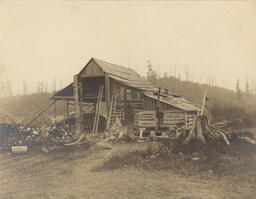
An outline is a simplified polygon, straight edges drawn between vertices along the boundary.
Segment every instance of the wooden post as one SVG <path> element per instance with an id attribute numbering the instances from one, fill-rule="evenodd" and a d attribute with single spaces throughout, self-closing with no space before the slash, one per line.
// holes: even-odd
<path id="1" fill-rule="evenodd" d="M 53 119 L 56 120 L 56 103 L 54 103 L 53 106 Z"/>
<path id="2" fill-rule="evenodd" d="M 158 91 L 158 95 L 156 109 L 156 117 L 155 132 L 157 133 L 158 132 L 159 122 L 159 111 L 160 97 L 161 88 L 159 87 Z"/>
<path id="3" fill-rule="evenodd" d="M 203 100 L 202 105 L 201 111 L 201 115 L 203 115 L 205 105 L 207 94 L 207 89 L 206 87 Z"/>
<path id="4" fill-rule="evenodd" d="M 68 100 L 65 100 L 64 103 L 64 116 L 63 125 L 65 129 L 66 127 L 68 116 Z"/>
<path id="5" fill-rule="evenodd" d="M 79 89 L 80 91 L 79 86 L 79 82 L 78 75 L 75 75 L 74 78 L 74 100 L 75 108 L 76 124 L 76 134 L 77 136 L 81 134 L 81 111 L 79 101 L 80 103 Z"/>
<path id="6" fill-rule="evenodd" d="M 105 99 L 107 110 L 109 110 L 110 106 L 110 91 L 109 78 L 109 74 L 107 73 L 105 73 Z"/>
<path id="7" fill-rule="evenodd" d="M 68 125 L 68 129 L 70 132 L 70 127 L 69 114 L 69 102 L 67 99 L 65 108 L 66 110 L 66 116 Z"/>
<path id="8" fill-rule="evenodd" d="M 189 126 L 188 117 L 186 111 L 185 114 L 185 125 L 187 129 Z"/>

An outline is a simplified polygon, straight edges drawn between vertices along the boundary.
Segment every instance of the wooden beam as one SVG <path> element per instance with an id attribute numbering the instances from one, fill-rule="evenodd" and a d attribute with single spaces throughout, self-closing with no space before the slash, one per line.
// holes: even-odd
<path id="1" fill-rule="evenodd" d="M 76 128 L 76 134 L 77 136 L 81 134 L 81 110 L 79 102 L 80 102 L 80 95 L 79 90 L 80 92 L 79 86 L 80 88 L 79 84 L 79 80 L 78 75 L 75 75 L 74 78 L 74 100 L 75 108 L 76 124 L 75 122 Z"/>
<path id="2" fill-rule="evenodd" d="M 110 89 L 109 74 L 107 73 L 105 73 L 105 99 L 107 110 L 110 108 L 110 96 L 111 98 L 110 93 Z"/>
<path id="3" fill-rule="evenodd" d="M 70 131 L 71 130 L 70 121 L 68 120 L 70 116 L 69 109 L 69 102 L 67 99 L 65 105 L 66 118 L 68 125 L 68 130 Z"/>
<path id="4" fill-rule="evenodd" d="M 161 88 L 159 87 L 158 91 L 158 95 L 156 107 L 156 119 L 155 132 L 157 133 L 158 132 L 159 120 L 159 110 L 160 98 Z"/>
<path id="5" fill-rule="evenodd" d="M 23 120 L 22 124 L 23 123 L 25 128 L 26 128 L 34 121 L 39 117 L 46 111 L 51 107 L 49 106 L 51 106 L 56 103 L 55 99 L 54 101 L 52 101 L 45 106 L 40 112 L 35 112 L 37 113 L 33 114 L 32 118 L 30 118 L 29 123 L 28 121 L 25 125 Z"/>

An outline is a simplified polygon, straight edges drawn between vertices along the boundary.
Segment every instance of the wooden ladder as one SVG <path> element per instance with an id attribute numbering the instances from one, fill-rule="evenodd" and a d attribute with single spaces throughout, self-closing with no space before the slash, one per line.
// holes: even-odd
<path id="1" fill-rule="evenodd" d="M 98 94 L 96 106 L 95 111 L 95 116 L 93 128 L 93 133 L 97 133 L 98 129 L 99 117 L 100 115 L 101 105 L 103 93 L 103 85 L 100 85 L 99 89 L 99 93 Z"/>
<path id="2" fill-rule="evenodd" d="M 116 117 L 116 113 L 117 99 L 118 96 L 116 95 L 117 96 L 112 96 L 110 109 L 108 115 L 106 129 L 108 129 L 115 121 Z"/>
<path id="3" fill-rule="evenodd" d="M 22 121 L 22 123 L 24 126 L 26 128 L 39 117 L 49 109 L 52 105 L 56 103 L 55 99 L 54 101 L 51 101 L 46 104 L 40 111 L 36 112 L 35 112 L 32 114 L 31 114 Z"/>

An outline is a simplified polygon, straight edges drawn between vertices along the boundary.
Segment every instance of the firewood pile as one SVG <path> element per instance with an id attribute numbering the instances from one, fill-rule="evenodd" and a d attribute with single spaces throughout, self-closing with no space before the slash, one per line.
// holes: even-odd
<path id="1" fill-rule="evenodd" d="M 45 148 L 56 148 L 56 144 L 55 140 L 64 140 L 68 139 L 70 135 L 64 130 L 63 129 L 59 129 L 47 127 L 39 129 L 32 128 L 28 128 L 26 129 L 15 124 L 0 124 L 0 151 L 1 153 L 8 152 L 13 152 L 12 148 L 13 149 L 19 149 L 19 147 L 24 150 L 26 146 L 26 153 L 28 148 L 28 150 L 39 150 L 43 149 L 43 151 L 46 151 Z"/>
<path id="2" fill-rule="evenodd" d="M 6 152 L 11 151 L 11 147 L 14 146 L 23 146 L 36 147 L 41 145 L 41 142 L 39 138 L 40 136 L 40 132 L 36 130 L 32 129 L 23 129 L 21 128 L 17 125 L 5 124 L 1 124 L 0 127 L 0 152 Z"/>
<path id="3" fill-rule="evenodd" d="M 186 141 L 187 143 L 191 141 L 191 140 L 195 140 L 199 141 L 204 144 L 207 143 L 222 141 L 227 145 L 230 145 L 230 143 L 224 131 L 221 130 L 214 127 L 213 125 L 209 124 L 208 119 L 205 115 L 197 115 L 199 116 L 195 117 L 193 125 L 187 137 L 186 136 Z"/>

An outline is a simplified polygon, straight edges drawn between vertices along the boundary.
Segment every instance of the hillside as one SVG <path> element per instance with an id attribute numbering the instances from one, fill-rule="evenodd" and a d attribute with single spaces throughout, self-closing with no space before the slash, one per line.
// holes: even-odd
<path id="1" fill-rule="evenodd" d="M 170 76 L 168 77 L 155 78 L 153 81 L 151 79 L 152 84 L 157 87 L 161 87 L 161 89 L 168 89 L 170 93 L 173 93 L 179 95 L 196 104 L 199 106 L 201 106 L 205 90 L 207 87 L 207 96 L 209 99 L 206 103 L 206 107 L 211 113 L 214 116 L 215 120 L 220 120 L 224 119 L 231 120 L 239 120 L 244 119 L 249 120 L 255 118 L 256 114 L 256 94 L 247 94 L 241 93 L 241 97 L 238 97 L 235 91 L 224 88 L 202 84 L 186 81 L 182 81 L 174 77 Z"/>
<path id="2" fill-rule="evenodd" d="M 212 114 L 215 121 L 223 120 L 224 119 L 234 121 L 236 124 L 238 120 L 240 124 L 249 125 L 254 125 L 256 116 L 256 98 L 255 94 L 251 94 L 247 96 L 244 93 L 238 100 L 237 93 L 231 90 L 224 88 L 191 82 L 186 81 L 182 81 L 174 77 L 171 76 L 167 77 L 155 78 L 154 81 L 150 80 L 153 85 L 157 87 L 161 87 L 163 91 L 165 89 L 170 90 L 167 92 L 173 93 L 179 95 L 196 104 L 199 106 L 201 106 L 204 93 L 207 87 L 207 96 L 210 100 L 206 101 L 206 107 Z M 10 121 L 10 118 L 15 117 L 21 118 L 33 112 L 41 109 L 49 100 L 53 93 L 45 92 L 30 95 L 14 96 L 2 98 L 0 102 L 0 109 L 1 113 L 0 121 L 5 122 Z M 39 123 L 49 121 L 49 117 L 53 117 L 53 108 L 50 108 L 40 119 Z M 56 114 L 58 115 L 63 114 L 64 110 L 64 103 L 60 101 L 56 105 Z"/>
<path id="3" fill-rule="evenodd" d="M 41 93 L 38 93 L 29 95 L 13 96 L 2 98 L 0 102 L 0 123 L 5 123 L 11 121 L 15 118 L 19 121 L 22 121 L 22 119 L 30 114 L 31 114 L 42 109 L 50 100 L 48 99 L 54 94 L 52 93 L 45 92 Z M 53 107 L 50 107 L 49 110 L 38 119 L 37 123 L 43 123 L 50 122 L 51 119 L 53 115 Z M 63 114 L 64 110 L 64 104 L 63 102 L 60 102 L 56 103 L 56 115 L 58 115 Z"/>

